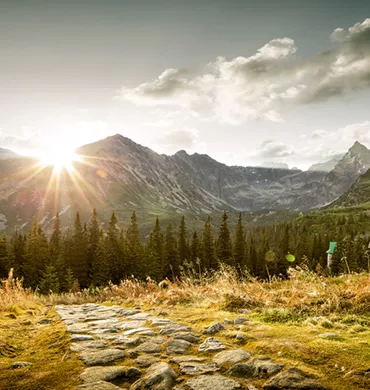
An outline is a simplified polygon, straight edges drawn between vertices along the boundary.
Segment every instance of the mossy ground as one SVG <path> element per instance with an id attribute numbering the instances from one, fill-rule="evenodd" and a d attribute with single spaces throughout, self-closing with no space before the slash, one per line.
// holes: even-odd
<path id="1" fill-rule="evenodd" d="M 54 310 L 45 306 L 37 305 L 26 310 L 15 306 L 6 311 L 0 311 L 0 389 L 17 390 L 72 389 L 79 381 L 78 376 L 84 367 L 75 354 L 69 351 L 70 338 L 65 331 L 65 327 L 58 318 Z M 11 364 L 16 361 L 26 361 L 32 363 L 31 367 L 12 369 Z M 39 323 L 46 319 L 52 322 L 47 324 Z"/>

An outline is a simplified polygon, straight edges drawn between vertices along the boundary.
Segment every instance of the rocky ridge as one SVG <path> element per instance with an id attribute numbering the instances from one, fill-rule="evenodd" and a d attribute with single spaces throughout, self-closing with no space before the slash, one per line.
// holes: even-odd
<path id="1" fill-rule="evenodd" d="M 110 390 L 119 389 L 142 390 L 146 389 L 161 390 L 235 390 L 242 389 L 249 390 L 310 389 L 323 390 L 328 389 L 300 370 L 293 368 L 285 369 L 284 365 L 279 364 L 264 356 L 252 357 L 250 353 L 236 345 L 226 345 L 215 337 L 218 332 L 222 332 L 225 327 L 237 327 L 248 319 L 240 316 L 237 321 L 213 324 L 202 335 L 193 333 L 188 325 L 174 322 L 163 316 L 154 316 L 138 309 L 133 310 L 125 309 L 119 306 L 106 306 L 95 304 L 83 305 L 60 305 L 56 307 L 57 313 L 65 324 L 71 337 L 71 350 L 77 353 L 87 367 L 80 377 L 83 383 L 75 389 Z M 262 387 L 255 382 L 261 383 L 261 379 L 266 380 Z"/>

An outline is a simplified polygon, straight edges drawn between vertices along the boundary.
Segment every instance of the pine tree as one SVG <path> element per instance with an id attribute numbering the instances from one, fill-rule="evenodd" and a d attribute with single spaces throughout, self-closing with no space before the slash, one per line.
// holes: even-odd
<path id="1" fill-rule="evenodd" d="M 165 265 L 164 276 L 173 279 L 180 275 L 180 267 L 176 239 L 173 233 L 172 224 L 173 223 L 169 222 L 166 229 L 165 240 Z"/>
<path id="2" fill-rule="evenodd" d="M 218 268 L 217 257 L 216 259 L 215 251 L 214 238 L 213 238 L 211 222 L 211 217 L 210 219 L 209 215 L 205 223 L 203 232 L 201 246 L 202 244 L 202 254 L 201 265 L 204 270 L 210 270 L 210 269 L 214 270 Z"/>
<path id="3" fill-rule="evenodd" d="M 231 265 L 235 265 L 234 260 L 232 254 L 232 245 L 230 233 L 228 227 L 228 216 L 225 210 L 224 212 L 221 221 L 218 239 L 217 242 L 217 254 L 219 261 L 225 264 Z"/>
<path id="4" fill-rule="evenodd" d="M 82 227 L 79 213 L 77 211 L 74 226 L 74 228 L 71 239 L 71 251 L 69 251 L 69 257 L 67 261 L 67 264 L 71 269 L 81 288 L 87 288 L 90 282 L 89 273 L 89 269 L 87 247 L 87 239 Z"/>
<path id="5" fill-rule="evenodd" d="M 189 260 L 190 254 L 187 235 L 187 231 L 185 222 L 185 218 L 186 217 L 182 216 L 179 228 L 178 249 L 179 258 L 179 262 L 180 266 L 183 266 L 186 261 Z"/>
<path id="6" fill-rule="evenodd" d="M 96 248 L 96 251 L 93 257 L 93 261 L 91 271 L 91 284 L 94 286 L 103 286 L 107 285 L 110 280 L 110 271 L 105 248 L 104 241 L 103 232 L 101 231 L 98 238 L 98 244 Z"/>
<path id="7" fill-rule="evenodd" d="M 5 234 L 1 234 L 0 237 L 0 279 L 5 278 L 6 278 L 10 270 L 10 266 L 8 248 L 7 237 Z"/>
<path id="8" fill-rule="evenodd" d="M 40 282 L 40 292 L 43 294 L 54 293 L 58 293 L 59 291 L 59 285 L 60 287 L 59 281 L 58 274 L 56 269 L 51 263 L 46 266 L 45 271 L 41 273 Z"/>
<path id="9" fill-rule="evenodd" d="M 146 246 L 146 274 L 152 278 L 158 281 L 162 280 L 164 277 L 165 262 L 164 255 L 164 238 L 161 232 L 159 220 L 157 216 L 156 221 Z"/>
<path id="10" fill-rule="evenodd" d="M 117 226 L 118 221 L 114 212 L 113 212 L 111 216 L 107 233 L 106 242 L 106 253 L 107 259 L 111 273 L 112 278 L 112 282 L 116 284 L 123 278 L 125 271 L 125 267 L 122 248 L 120 244 L 120 234 L 119 230 Z"/>
<path id="11" fill-rule="evenodd" d="M 146 276 L 143 270 L 143 248 L 140 237 L 139 229 L 137 221 L 135 210 L 131 217 L 131 221 L 130 225 L 127 230 L 126 238 L 127 252 L 127 258 L 128 262 L 127 267 L 130 275 L 134 275 L 140 277 L 144 277 Z"/>
<path id="12" fill-rule="evenodd" d="M 201 248 L 200 241 L 199 239 L 196 231 L 194 231 L 192 238 L 190 249 L 191 255 L 190 254 L 191 260 L 194 264 L 195 263 L 198 261 L 200 261 L 201 255 Z"/>
<path id="13" fill-rule="evenodd" d="M 9 266 L 14 269 L 14 274 L 16 277 L 20 277 L 24 276 L 24 268 L 26 260 L 26 241 L 27 241 L 26 237 L 18 232 L 14 232 L 16 233 L 11 237 L 9 245 L 9 253 L 8 257 L 9 261 Z"/>
<path id="14" fill-rule="evenodd" d="M 233 254 L 234 252 L 234 262 L 236 266 L 239 270 L 243 270 L 246 266 L 246 254 L 245 235 L 244 228 L 242 220 L 242 213 L 240 213 L 239 216 L 235 234 L 234 249 Z"/>
<path id="15" fill-rule="evenodd" d="M 92 264 L 96 261 L 95 257 L 97 256 L 97 252 L 99 244 L 99 238 L 100 232 L 98 219 L 96 210 L 94 207 L 88 230 L 88 245 L 87 256 L 89 269 L 91 270 Z"/>

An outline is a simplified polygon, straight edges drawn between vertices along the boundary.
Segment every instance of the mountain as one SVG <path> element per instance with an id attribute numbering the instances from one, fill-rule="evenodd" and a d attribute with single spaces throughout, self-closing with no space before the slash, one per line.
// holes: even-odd
<path id="1" fill-rule="evenodd" d="M 0 158 L 1 160 L 6 159 L 14 158 L 19 157 L 19 155 L 12 151 L 8 149 L 2 148 L 0 148 Z"/>
<path id="2" fill-rule="evenodd" d="M 340 208 L 352 206 L 358 206 L 367 203 L 370 205 L 370 168 L 366 173 L 362 174 L 350 188 L 349 190 L 348 190 L 335 201 L 328 206 L 330 208 Z"/>
<path id="3" fill-rule="evenodd" d="M 338 154 L 334 156 L 333 155 L 332 159 L 322 163 L 317 163 L 312 165 L 307 169 L 310 171 L 314 171 L 329 172 L 334 169 L 337 164 L 344 156 L 343 154 Z"/>
<path id="4" fill-rule="evenodd" d="M 356 143 L 330 173 L 259 167 L 228 166 L 218 162 L 207 155 L 197 154 L 190 155 L 181 150 L 173 156 L 161 155 L 120 135 L 115 135 L 91 144 L 83 146 L 77 150 L 83 161 L 74 163 L 74 172 L 70 174 L 64 170 L 60 176 L 53 175 L 52 167 L 41 168 L 34 159 L 23 158 L 0 160 L 0 229 L 26 229 L 36 214 L 46 227 L 51 226 L 55 213 L 59 211 L 64 224 L 72 224 L 76 210 L 80 211 L 82 219 L 86 220 L 95 206 L 102 221 L 106 222 L 114 208 L 121 220 L 127 220 L 134 209 L 137 213 L 142 226 L 151 226 L 156 215 L 160 216 L 161 220 L 170 220 L 181 214 L 187 215 L 196 223 L 203 223 L 205 214 L 218 213 L 225 209 L 235 214 L 239 211 L 281 210 L 284 216 L 285 210 L 307 210 L 320 207 L 330 203 L 344 193 L 356 180 L 366 167 L 370 168 L 370 151 L 363 145 Z"/>

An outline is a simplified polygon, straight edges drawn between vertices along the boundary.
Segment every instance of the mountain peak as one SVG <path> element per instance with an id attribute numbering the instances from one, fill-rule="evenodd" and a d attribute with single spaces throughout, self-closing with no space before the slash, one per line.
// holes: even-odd
<path id="1" fill-rule="evenodd" d="M 352 154 L 358 154 L 365 153 L 369 152 L 369 149 L 364 145 L 357 141 L 356 141 L 349 150 Z"/>

